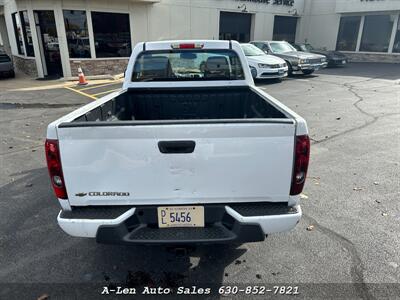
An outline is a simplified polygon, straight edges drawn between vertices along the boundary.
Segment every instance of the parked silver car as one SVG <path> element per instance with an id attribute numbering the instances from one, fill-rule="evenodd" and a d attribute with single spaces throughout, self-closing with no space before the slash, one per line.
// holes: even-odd
<path id="1" fill-rule="evenodd" d="M 15 77 L 14 69 L 12 60 L 11 59 L 4 51 L 0 49 L 0 77 Z"/>
<path id="2" fill-rule="evenodd" d="M 292 46 L 297 49 L 295 50 L 311 53 L 323 55 L 327 57 L 328 66 L 343 66 L 347 64 L 348 63 L 348 59 L 342 52 L 331 50 L 326 50 L 313 48 L 310 44 L 305 43 L 301 43 L 299 44 L 292 44 Z"/>
<path id="3" fill-rule="evenodd" d="M 249 42 L 259 48 L 266 53 L 277 56 L 283 59 L 287 62 L 289 70 L 289 74 L 296 74 L 300 73 L 308 75 L 319 69 L 327 67 L 327 58 L 323 55 L 316 54 L 298 51 L 291 45 L 285 41 L 252 41 L 254 42 Z"/>

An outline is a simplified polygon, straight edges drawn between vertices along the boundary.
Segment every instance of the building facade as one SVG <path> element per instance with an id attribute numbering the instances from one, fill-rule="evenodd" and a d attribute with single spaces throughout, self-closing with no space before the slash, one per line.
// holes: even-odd
<path id="1" fill-rule="evenodd" d="M 4 47 L 13 57 L 16 68 L 34 77 L 67 77 L 76 76 L 78 67 L 82 67 L 87 75 L 117 74 L 124 71 L 132 48 L 137 42 L 153 40 L 180 39 L 230 39 L 245 42 L 255 39 L 260 40 L 286 40 L 292 42 L 307 42 L 316 47 L 344 51 L 355 61 L 382 61 L 400 63 L 400 0 L 0 0 L 0 41 Z"/>

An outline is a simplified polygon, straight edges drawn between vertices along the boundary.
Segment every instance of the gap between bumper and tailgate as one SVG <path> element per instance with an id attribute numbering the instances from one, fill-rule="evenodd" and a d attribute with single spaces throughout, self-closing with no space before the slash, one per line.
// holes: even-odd
<path id="1" fill-rule="evenodd" d="M 152 210 L 156 211 L 159 205 L 152 205 L 130 206 L 124 205 L 126 206 L 73 206 L 71 211 L 61 211 L 60 217 L 64 219 L 94 219 L 92 220 L 101 219 L 116 219 L 134 207 L 137 213 L 141 213 L 143 209 L 146 210 Z M 244 203 L 237 203 L 205 204 L 189 204 L 192 205 L 199 205 L 207 207 L 220 206 L 226 206 L 230 207 L 243 216 L 253 216 L 276 215 L 294 213 L 293 208 L 288 206 L 287 202 L 246 202 Z M 166 205 L 166 204 L 162 206 L 187 206 L 188 204 L 177 205 L 175 204 Z"/>

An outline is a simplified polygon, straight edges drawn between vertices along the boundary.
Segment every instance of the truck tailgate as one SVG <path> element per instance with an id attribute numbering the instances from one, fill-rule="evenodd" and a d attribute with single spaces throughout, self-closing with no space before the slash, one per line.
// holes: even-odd
<path id="1" fill-rule="evenodd" d="M 69 201 L 72 206 L 103 205 L 150 205 L 271 201 L 282 202 L 288 201 L 292 174 L 295 125 L 291 119 L 283 122 L 211 123 L 204 124 L 136 125 L 81 126 L 77 127 L 60 124 L 58 131 L 61 159 Z M 162 153 L 158 143 L 172 141 L 191 141 L 196 143 L 192 153 Z"/>

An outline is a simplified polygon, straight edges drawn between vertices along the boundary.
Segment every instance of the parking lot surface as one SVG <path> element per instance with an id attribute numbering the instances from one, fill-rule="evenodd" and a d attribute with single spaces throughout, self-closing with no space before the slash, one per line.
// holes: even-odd
<path id="1" fill-rule="evenodd" d="M 93 298 L 99 297 L 103 286 L 122 285 L 133 285 L 202 287 L 228 285 L 286 285 L 299 286 L 300 297 L 324 299 L 346 298 L 351 299 L 398 298 L 394 290 L 400 286 L 400 166 L 400 65 L 358 63 L 342 68 L 326 69 L 311 76 L 298 76 L 286 79 L 281 82 L 269 81 L 256 82 L 258 86 L 297 112 L 307 120 L 312 140 L 311 164 L 302 202 L 304 216 L 296 228 L 290 233 L 271 235 L 264 242 L 237 246 L 203 246 L 181 256 L 160 247 L 128 247 L 101 245 L 92 240 L 74 238 L 67 235 L 57 226 L 56 217 L 60 209 L 49 183 L 43 150 L 47 124 L 61 116 L 120 87 L 122 82 L 115 82 L 96 88 L 55 85 L 45 86 L 1 88 L 9 85 L 6 80 L 0 80 L 0 165 L 0 299 L 12 299 L 18 295 L 28 295 L 31 300 L 45 294 L 63 299 L 80 298 L 85 287 Z M 245 299 L 245 295 L 227 296 L 227 298 Z"/>

